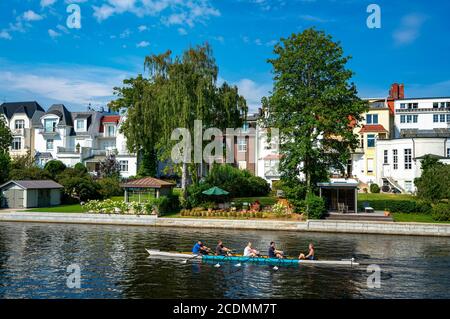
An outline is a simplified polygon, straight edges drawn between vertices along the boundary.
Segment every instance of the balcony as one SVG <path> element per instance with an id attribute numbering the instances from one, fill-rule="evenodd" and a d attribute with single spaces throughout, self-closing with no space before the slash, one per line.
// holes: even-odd
<path id="1" fill-rule="evenodd" d="M 409 112 L 416 113 L 422 113 L 420 112 L 428 113 L 432 113 L 430 112 L 437 113 L 445 113 L 450 112 L 450 108 L 446 107 L 447 108 L 424 108 L 406 109 L 395 109 L 395 113 L 411 113 Z"/>
<path id="2" fill-rule="evenodd" d="M 44 129 L 39 129 L 38 133 L 44 136 L 55 136 L 59 134 L 59 133 L 56 128 L 42 128 Z"/>
<path id="3" fill-rule="evenodd" d="M 25 132 L 26 132 L 25 128 L 20 128 L 18 129 L 14 129 L 11 131 L 13 136 L 21 137 L 25 137 Z"/>
<path id="4" fill-rule="evenodd" d="M 75 148 L 58 147 L 57 148 L 57 153 L 60 154 L 78 154 L 81 152 Z"/>

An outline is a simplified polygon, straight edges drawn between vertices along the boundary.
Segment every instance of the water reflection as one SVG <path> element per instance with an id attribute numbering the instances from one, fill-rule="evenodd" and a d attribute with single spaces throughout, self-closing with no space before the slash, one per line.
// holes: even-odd
<path id="1" fill-rule="evenodd" d="M 425 298 L 449 298 L 450 277 L 448 273 L 450 262 L 450 247 L 448 238 L 306 233 L 209 230 L 103 226 L 29 224 L 20 223 L 1 223 L 0 228 L 0 297 L 5 298 L 221 298 Z M 232 263 L 223 263 L 219 269 L 210 264 L 150 259 L 144 248 L 167 250 L 189 251 L 195 240 L 200 238 L 213 248 L 220 237 L 228 247 L 241 251 L 249 240 L 265 254 L 270 241 L 274 240 L 279 248 L 294 256 L 306 250 L 309 242 L 315 242 L 317 255 L 322 259 L 338 259 L 356 257 L 363 266 L 357 269 L 331 267 L 305 266 L 281 267 L 276 271 L 270 266 L 247 264 L 237 267 Z M 381 289 L 368 289 L 366 283 L 368 274 L 364 265 L 379 264 L 383 269 Z M 66 285 L 66 269 L 69 264 L 78 264 L 81 268 L 81 289 L 69 289 Z"/>

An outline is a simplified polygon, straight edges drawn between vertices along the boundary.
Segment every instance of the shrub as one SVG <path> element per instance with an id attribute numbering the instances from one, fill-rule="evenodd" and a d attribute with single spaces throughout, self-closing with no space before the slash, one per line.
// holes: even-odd
<path id="1" fill-rule="evenodd" d="M 436 221 L 450 221 L 450 204 L 448 203 L 437 203 L 432 209 L 432 218 Z"/>
<path id="2" fill-rule="evenodd" d="M 431 201 L 436 202 L 442 199 L 450 198 L 450 165 L 438 164 L 440 165 L 433 165 L 423 170 L 421 177 L 415 179 L 415 184 L 417 188 L 417 193 L 419 197 Z"/>
<path id="3" fill-rule="evenodd" d="M 79 162 L 81 163 L 74 164 L 76 165 L 73 167 L 75 171 L 80 172 L 78 173 L 84 174 L 88 172 L 86 167 L 83 163 Z"/>
<path id="4" fill-rule="evenodd" d="M 58 160 L 51 160 L 45 164 L 44 169 L 45 170 L 54 178 L 59 174 L 63 172 L 66 168 L 66 165 L 62 162 Z"/>
<path id="5" fill-rule="evenodd" d="M 305 204 L 306 188 L 304 184 L 300 183 L 283 183 L 282 189 L 284 193 L 284 195 L 292 206 L 295 213 L 304 212 L 305 210 Z"/>
<path id="6" fill-rule="evenodd" d="M 373 193 L 380 193 L 380 187 L 377 185 L 379 184 L 373 183 L 370 186 L 370 192 Z"/>
<path id="7" fill-rule="evenodd" d="M 381 199 L 377 200 L 371 200 L 360 202 L 358 202 L 358 210 L 363 211 L 363 203 L 366 202 L 375 210 L 383 211 L 381 210 L 387 210 L 393 213 L 413 213 L 418 212 L 417 201 L 413 200 L 388 200 Z"/>
<path id="8" fill-rule="evenodd" d="M 420 200 L 416 202 L 416 212 L 419 213 L 426 214 L 430 214 L 432 211 L 432 206 L 429 201 Z"/>
<path id="9" fill-rule="evenodd" d="M 105 198 L 109 198 L 113 196 L 118 196 L 123 195 L 123 190 L 121 186 L 120 185 L 120 181 L 118 178 L 114 177 L 107 177 L 101 179 L 97 181 L 100 187 L 100 194 Z"/>
<path id="10" fill-rule="evenodd" d="M 104 213 L 108 214 L 115 213 L 120 213 L 124 214 L 128 213 L 130 208 L 130 204 L 126 203 L 123 201 L 114 201 L 110 199 L 108 199 L 103 201 L 95 200 L 91 200 L 87 202 L 84 206 L 88 212 L 97 213 Z"/>
<path id="11" fill-rule="evenodd" d="M 281 203 L 276 203 L 276 204 L 272 206 L 272 211 L 279 217 L 285 216 L 288 215 L 288 208 L 284 205 Z"/>
<path id="12" fill-rule="evenodd" d="M 67 168 L 66 170 L 57 176 L 57 179 L 60 184 L 64 186 L 64 192 L 66 195 L 79 201 L 85 201 L 95 199 L 99 199 L 103 196 L 100 193 L 100 185 L 94 181 L 92 177 L 88 174 L 82 173 L 72 168 Z"/>
<path id="13" fill-rule="evenodd" d="M 307 217 L 310 219 L 322 219 L 326 212 L 324 199 L 313 194 L 309 194 L 306 198 L 305 203 L 306 201 L 307 209 Z"/>

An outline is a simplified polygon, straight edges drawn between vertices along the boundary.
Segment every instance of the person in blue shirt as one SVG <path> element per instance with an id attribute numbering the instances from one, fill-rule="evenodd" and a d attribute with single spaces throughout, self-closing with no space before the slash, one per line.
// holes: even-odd
<path id="1" fill-rule="evenodd" d="M 276 258 L 280 259 L 284 258 L 283 253 L 283 251 L 281 251 L 277 250 L 275 246 L 275 242 L 271 241 L 273 242 L 270 242 L 270 245 L 268 250 L 268 254 L 269 258 Z"/>
<path id="2" fill-rule="evenodd" d="M 209 248 L 203 245 L 202 241 L 199 240 L 194 246 L 192 250 L 192 253 L 195 254 L 208 254 L 210 250 Z"/>

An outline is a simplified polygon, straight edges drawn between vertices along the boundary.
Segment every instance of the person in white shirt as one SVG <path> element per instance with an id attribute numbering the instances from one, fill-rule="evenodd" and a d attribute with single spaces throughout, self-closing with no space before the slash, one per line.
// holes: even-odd
<path id="1" fill-rule="evenodd" d="M 257 257 L 259 255 L 259 251 L 256 251 L 258 250 L 252 248 L 252 244 L 250 241 L 245 248 L 244 251 L 244 256 L 247 257 Z"/>

